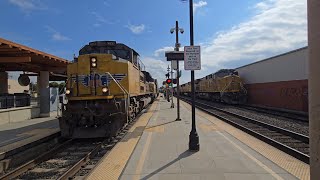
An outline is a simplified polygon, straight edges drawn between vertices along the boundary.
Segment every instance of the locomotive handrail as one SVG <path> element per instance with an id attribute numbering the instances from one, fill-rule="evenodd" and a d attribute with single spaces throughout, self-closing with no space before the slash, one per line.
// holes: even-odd
<path id="1" fill-rule="evenodd" d="M 225 87 L 222 91 L 222 94 L 224 94 L 226 89 L 231 85 L 232 81 L 226 86 Z"/>
<path id="2" fill-rule="evenodd" d="M 127 113 L 129 113 L 129 108 L 130 100 L 129 93 L 119 82 L 119 81 L 114 78 L 111 74 L 112 73 L 106 72 L 113 80 L 118 86 L 127 96 L 127 100 L 126 107 Z M 127 116 L 127 123 L 128 121 L 128 114 Z"/>
<path id="3" fill-rule="evenodd" d="M 247 94 L 247 90 L 244 88 L 243 83 L 240 83 L 241 88 L 244 90 L 245 94 Z"/>
<path id="4" fill-rule="evenodd" d="M 113 80 L 120 88 L 123 92 L 129 96 L 128 90 L 127 92 L 126 89 L 118 82 L 119 81 L 115 79 L 111 74 L 112 73 L 106 72 Z"/>

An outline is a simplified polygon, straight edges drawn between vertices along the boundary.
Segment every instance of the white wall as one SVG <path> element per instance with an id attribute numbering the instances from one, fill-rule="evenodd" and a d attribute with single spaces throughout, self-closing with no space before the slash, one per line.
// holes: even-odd
<path id="1" fill-rule="evenodd" d="M 244 66 L 237 68 L 238 73 L 244 80 L 246 84 L 261 83 L 274 82 L 296 80 L 303 80 L 308 79 L 308 48 L 302 48 L 297 50 L 289 52 L 285 54 L 274 57 L 254 63 Z"/>

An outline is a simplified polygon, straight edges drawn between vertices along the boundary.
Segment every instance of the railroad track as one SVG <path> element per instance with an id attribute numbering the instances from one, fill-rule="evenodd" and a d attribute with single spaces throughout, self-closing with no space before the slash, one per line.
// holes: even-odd
<path id="1" fill-rule="evenodd" d="M 269 114 L 282 117 L 287 118 L 298 121 L 304 122 L 308 122 L 308 115 L 304 115 L 295 113 L 292 113 L 286 112 L 279 110 L 266 109 L 259 107 L 244 105 L 240 105 L 239 107 L 243 109 L 246 109 L 262 113 Z"/>
<path id="2" fill-rule="evenodd" d="M 196 107 L 218 118 L 223 120 L 236 127 L 273 146 L 291 155 L 304 162 L 309 164 L 309 137 L 301 134 L 296 133 L 292 131 L 268 124 L 255 119 L 240 115 L 221 109 L 215 107 L 207 104 L 205 104 L 196 100 Z M 188 103 L 191 103 L 191 99 L 183 97 L 181 99 Z"/>
<path id="3" fill-rule="evenodd" d="M 33 160 L 26 163 L 0 177 L 0 179 L 59 179 L 59 180 L 76 178 L 79 179 L 84 179 L 88 173 L 92 170 L 99 161 L 105 154 L 109 153 L 112 148 L 126 135 L 128 131 L 134 124 L 136 119 L 140 117 L 142 113 L 140 113 L 137 117 L 126 126 L 122 129 L 119 132 L 115 137 L 104 139 L 97 139 L 79 140 L 71 139 L 64 142 Z"/>

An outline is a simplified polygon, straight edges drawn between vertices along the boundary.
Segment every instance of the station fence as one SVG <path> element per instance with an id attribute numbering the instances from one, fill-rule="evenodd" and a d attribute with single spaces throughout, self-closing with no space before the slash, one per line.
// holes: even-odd
<path id="1" fill-rule="evenodd" d="M 31 96 L 29 94 L 23 93 L 16 93 L 12 94 L 2 93 L 4 94 L 0 94 L 0 109 L 5 109 L 17 107 L 21 107 L 30 106 L 31 104 Z"/>

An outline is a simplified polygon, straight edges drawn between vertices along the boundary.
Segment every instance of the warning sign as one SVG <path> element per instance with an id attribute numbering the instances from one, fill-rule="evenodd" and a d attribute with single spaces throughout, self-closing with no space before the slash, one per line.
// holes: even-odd
<path id="1" fill-rule="evenodd" d="M 201 70 L 201 65 L 200 50 L 200 46 L 185 46 L 184 49 L 184 69 L 187 70 Z"/>

